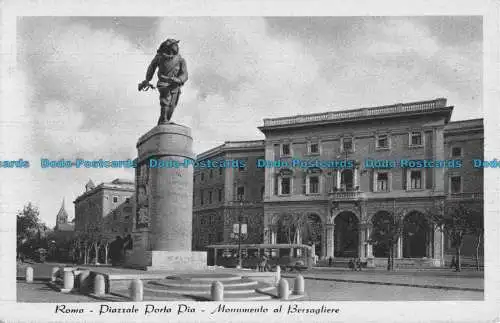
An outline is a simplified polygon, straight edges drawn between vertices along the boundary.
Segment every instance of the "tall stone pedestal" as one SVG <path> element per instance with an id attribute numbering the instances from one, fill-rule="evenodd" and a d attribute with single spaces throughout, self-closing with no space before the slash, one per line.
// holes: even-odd
<path id="1" fill-rule="evenodd" d="M 137 143 L 138 155 L 136 172 L 135 235 L 139 234 L 143 237 L 140 242 L 134 245 L 134 250 L 127 254 L 125 264 L 129 266 L 150 269 L 181 270 L 206 268 L 206 252 L 191 252 L 192 233 L 193 175 L 194 154 L 192 150 L 192 140 L 190 128 L 173 123 L 157 126 L 141 137 Z"/>

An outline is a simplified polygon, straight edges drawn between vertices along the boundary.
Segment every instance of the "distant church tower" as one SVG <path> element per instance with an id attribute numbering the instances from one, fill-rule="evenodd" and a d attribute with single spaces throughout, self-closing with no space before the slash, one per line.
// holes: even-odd
<path id="1" fill-rule="evenodd" d="M 60 225 L 63 225 L 68 223 L 68 215 L 65 209 L 65 201 L 63 197 L 62 205 L 57 215 L 56 220 L 56 225 L 55 230 L 59 230 Z"/>

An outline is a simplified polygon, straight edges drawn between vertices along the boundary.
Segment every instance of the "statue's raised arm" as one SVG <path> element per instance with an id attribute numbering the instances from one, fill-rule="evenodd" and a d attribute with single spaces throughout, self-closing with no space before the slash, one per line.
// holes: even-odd
<path id="1" fill-rule="evenodd" d="M 152 79 L 157 68 L 158 69 L 157 78 L 158 76 L 157 86 L 160 96 L 161 114 L 157 124 L 164 124 L 170 122 L 171 117 L 177 105 L 181 92 L 181 88 L 188 79 L 188 75 L 187 66 L 185 60 L 180 56 L 179 51 L 178 40 L 168 39 L 160 45 L 156 55 L 151 62 L 147 70 L 145 80 L 138 85 L 139 91 L 155 87 L 150 82 Z"/>

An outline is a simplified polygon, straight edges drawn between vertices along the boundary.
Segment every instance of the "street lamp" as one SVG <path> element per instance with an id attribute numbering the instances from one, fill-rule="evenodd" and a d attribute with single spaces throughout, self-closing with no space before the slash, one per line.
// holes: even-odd
<path id="1" fill-rule="evenodd" d="M 242 268 L 242 253 L 241 246 L 242 236 L 247 234 L 246 225 L 242 224 L 243 201 L 243 196 L 239 196 L 239 198 L 240 212 L 239 212 L 237 228 L 233 225 L 233 238 L 237 238 L 238 240 L 238 263 L 237 268 L 240 269 Z"/>

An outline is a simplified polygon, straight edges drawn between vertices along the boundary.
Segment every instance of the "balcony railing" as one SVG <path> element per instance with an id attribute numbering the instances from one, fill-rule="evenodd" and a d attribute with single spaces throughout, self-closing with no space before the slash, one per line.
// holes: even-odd
<path id="1" fill-rule="evenodd" d="M 483 193 L 471 192 L 467 192 L 463 193 L 455 193 L 449 194 L 447 198 L 450 200 L 483 200 Z"/>
<path id="2" fill-rule="evenodd" d="M 363 198 L 364 198 L 364 193 L 359 191 L 338 191 L 336 192 L 330 192 L 329 195 L 332 200 L 337 201 L 352 201 L 359 200 Z"/>
<path id="3" fill-rule="evenodd" d="M 437 100 L 426 101 L 385 106 L 352 110 L 337 111 L 313 114 L 305 115 L 301 115 L 269 119 L 264 119 L 264 127 L 279 126 L 289 125 L 313 122 L 345 120 L 351 119 L 368 118 L 378 116 L 393 114 L 415 113 L 432 111 L 441 109 L 446 107 L 446 99 L 435 99 Z"/>

